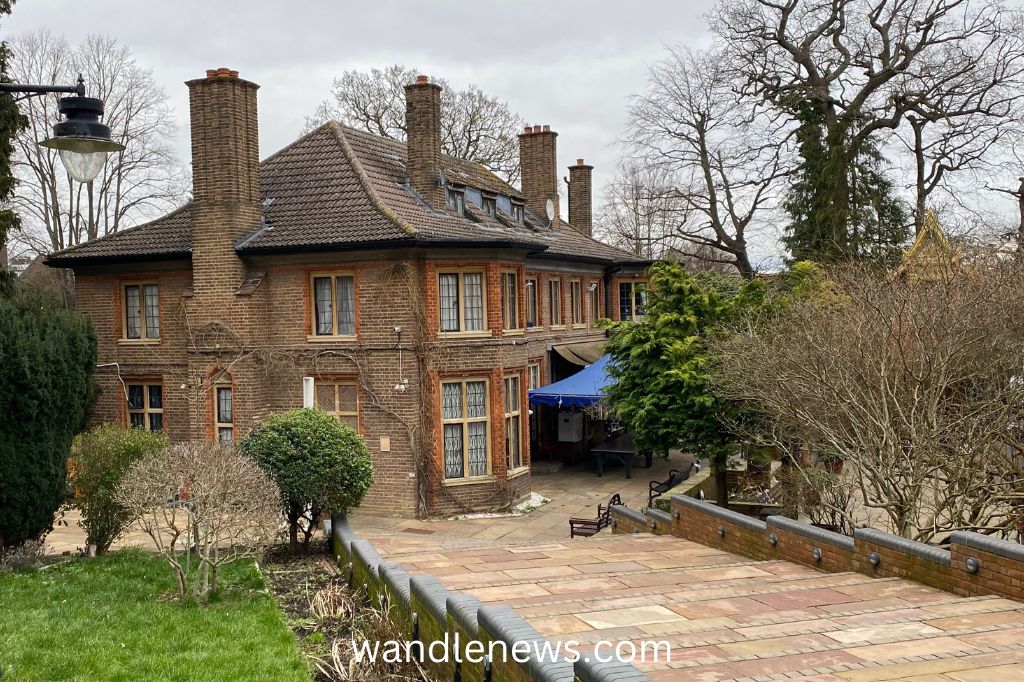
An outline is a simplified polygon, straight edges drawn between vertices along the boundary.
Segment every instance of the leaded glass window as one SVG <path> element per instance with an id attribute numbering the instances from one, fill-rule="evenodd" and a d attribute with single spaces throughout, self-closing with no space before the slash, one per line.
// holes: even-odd
<path id="1" fill-rule="evenodd" d="M 158 340 L 160 335 L 158 284 L 128 284 L 123 287 L 124 305 L 124 338 L 128 339 L 149 340 Z"/>
<path id="2" fill-rule="evenodd" d="M 478 379 L 448 381 L 441 383 L 441 409 L 445 479 L 457 479 L 467 477 L 484 476 L 489 473 L 488 436 L 488 404 L 487 381 Z"/>
<path id="3" fill-rule="evenodd" d="M 315 329 L 316 336 L 352 336 L 356 335 L 355 324 L 355 311 L 356 307 L 354 279 L 352 275 L 332 275 L 315 275 L 312 280 Z"/>
<path id="4" fill-rule="evenodd" d="M 439 327 L 441 332 L 481 331 L 485 329 L 485 307 L 484 276 L 482 272 L 459 272 L 455 273 L 440 273 L 438 277 Z"/>

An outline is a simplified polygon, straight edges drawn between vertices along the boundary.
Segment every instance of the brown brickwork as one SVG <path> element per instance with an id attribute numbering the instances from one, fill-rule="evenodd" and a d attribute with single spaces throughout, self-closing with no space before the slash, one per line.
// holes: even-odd
<path id="1" fill-rule="evenodd" d="M 571 325 L 570 280 L 581 281 L 585 321 L 591 319 L 586 287 L 596 281 L 603 296 L 612 261 L 532 256 L 524 246 L 442 248 L 412 242 L 403 222 L 381 197 L 405 197 L 430 221 L 442 214 L 427 210 L 397 182 L 370 192 L 371 176 L 363 174 L 352 156 L 344 164 L 307 167 L 292 159 L 295 184 L 311 184 L 311 178 L 350 183 L 337 199 L 342 204 L 363 191 L 372 199 L 372 217 L 363 212 L 352 218 L 356 227 L 382 221 L 402 236 L 393 244 L 341 249 L 245 250 L 256 238 L 278 234 L 288 216 L 287 183 L 261 184 L 258 154 L 256 87 L 225 68 L 189 82 L 193 154 L 193 203 L 168 218 L 169 229 L 188 221 L 191 250 L 179 246 L 163 258 L 151 253 L 64 261 L 75 268 L 78 308 L 91 319 L 99 340 L 98 396 L 92 420 L 127 422 L 125 382 L 143 381 L 162 385 L 164 429 L 173 442 L 215 437 L 214 386 L 228 383 L 232 389 L 234 438 L 239 441 L 266 416 L 302 406 L 304 376 L 322 382 L 353 380 L 358 390 L 357 423 L 373 458 L 375 481 L 361 507 L 375 512 L 407 516 L 500 508 L 528 496 L 531 491 L 527 364 L 540 361 L 543 383 L 549 383 L 552 345 L 603 340 L 604 330 Z M 482 376 L 490 381 L 490 477 L 458 486 L 443 481 L 439 381 L 448 376 Z M 436 180 L 444 157 L 440 153 L 439 86 L 419 81 L 408 88 L 410 124 L 407 180 L 430 205 L 444 208 L 444 195 Z M 476 269 L 485 273 L 485 329 L 479 333 L 439 334 L 438 271 Z M 332 337 L 315 334 L 313 275 L 352 275 L 355 295 L 354 335 Z M 125 283 L 152 283 L 158 287 L 160 339 L 124 339 Z M 524 170 L 524 186 L 557 200 L 553 131 L 536 128 L 523 143 L 532 171 Z M 517 272 L 519 320 L 525 328 L 527 272 L 537 275 L 539 324 L 535 329 L 502 330 L 501 272 Z M 523 471 L 506 472 L 503 379 L 511 373 L 520 376 Z M 563 326 L 552 329 L 548 317 L 548 280 L 561 278 Z M 112 253 L 139 233 L 136 229 L 95 243 L 101 254 Z M 264 164 L 279 173 L 283 152 Z M 310 220 L 321 215 L 322 202 L 311 201 Z M 278 201 L 264 205 L 261 188 Z M 273 209 L 281 210 L 281 224 L 270 218 Z M 530 205 L 543 216 L 543 203 Z"/>
<path id="2" fill-rule="evenodd" d="M 554 205 L 554 222 L 559 223 L 559 203 L 556 143 L 557 133 L 550 130 L 549 125 L 529 127 L 519 135 L 522 190 L 527 208 L 531 209 L 543 222 L 547 223 L 546 210 L 546 202 L 550 199 Z"/>
<path id="3" fill-rule="evenodd" d="M 406 121 L 408 145 L 408 172 L 412 187 L 432 208 L 443 209 L 446 203 L 445 190 L 439 181 L 441 177 L 440 100 L 441 87 L 433 83 L 425 76 L 419 76 L 416 82 L 405 86 L 406 104 Z"/>
<path id="4" fill-rule="evenodd" d="M 568 220 L 570 225 L 587 236 L 592 236 L 592 173 L 593 167 L 584 163 L 583 159 L 578 159 L 576 164 L 569 167 L 568 190 Z"/>

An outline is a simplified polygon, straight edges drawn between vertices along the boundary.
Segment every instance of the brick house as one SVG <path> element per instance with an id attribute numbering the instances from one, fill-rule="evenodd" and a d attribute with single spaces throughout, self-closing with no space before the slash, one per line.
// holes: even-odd
<path id="1" fill-rule="evenodd" d="M 518 191 L 478 165 L 441 154 L 440 87 L 423 77 L 406 87 L 408 144 L 329 123 L 319 127 L 263 161 L 258 161 L 257 87 L 221 68 L 189 83 L 193 176 L 193 201 L 162 218 L 49 256 L 47 264 L 75 271 L 76 307 L 90 317 L 99 339 L 100 357 L 96 378 L 102 389 L 92 418 L 165 430 L 172 441 L 207 438 L 235 440 L 268 414 L 302 406 L 305 396 L 359 430 L 373 454 L 376 480 L 363 508 L 408 516 L 499 507 L 530 493 L 527 388 L 549 382 L 553 351 L 605 338 L 593 320 L 641 314 L 644 261 L 591 239 L 591 167 L 580 161 L 569 169 L 569 226 L 559 219 L 555 135 L 546 125 L 527 128 L 520 136 L 523 191 Z M 555 220 L 545 218 L 550 200 Z"/>

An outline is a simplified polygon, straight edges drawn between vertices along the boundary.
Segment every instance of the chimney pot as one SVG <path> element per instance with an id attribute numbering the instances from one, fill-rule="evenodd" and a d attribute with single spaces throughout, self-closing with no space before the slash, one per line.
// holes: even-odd
<path id="1" fill-rule="evenodd" d="M 207 69 L 206 72 L 206 77 L 208 78 L 212 78 L 216 77 L 217 73 L 216 69 Z"/>
<path id="2" fill-rule="evenodd" d="M 539 125 L 535 125 L 531 128 L 533 133 L 537 133 L 541 132 L 541 126 Z"/>
<path id="3" fill-rule="evenodd" d="M 550 125 L 543 125 L 542 130 L 544 132 L 550 132 Z"/>
<path id="4" fill-rule="evenodd" d="M 419 84 L 426 84 L 430 82 L 429 77 L 426 75 L 418 75 L 416 78 L 416 83 Z"/>
<path id="5" fill-rule="evenodd" d="M 528 134 L 532 133 L 532 126 L 528 125 L 525 126 L 524 134 Z M 1024 181 L 1024 178 L 1022 178 L 1022 181 Z"/>
<path id="6" fill-rule="evenodd" d="M 580 158 L 578 158 L 576 162 L 577 166 L 581 166 L 586 164 L 584 164 L 584 159 Z"/>

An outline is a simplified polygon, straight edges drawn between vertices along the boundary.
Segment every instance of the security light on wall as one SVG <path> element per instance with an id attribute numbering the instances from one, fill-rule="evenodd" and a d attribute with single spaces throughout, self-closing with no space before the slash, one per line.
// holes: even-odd
<path id="1" fill-rule="evenodd" d="M 589 285 L 589 291 L 592 293 L 596 291 L 598 287 L 598 283 L 594 282 Z"/>

